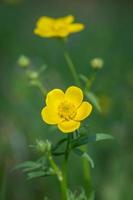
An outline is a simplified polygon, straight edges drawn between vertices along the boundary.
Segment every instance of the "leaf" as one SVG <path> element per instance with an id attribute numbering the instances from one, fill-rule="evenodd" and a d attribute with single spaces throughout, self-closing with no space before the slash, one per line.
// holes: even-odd
<path id="1" fill-rule="evenodd" d="M 73 150 L 75 151 L 74 152 L 81 157 L 85 159 L 89 162 L 90 162 L 92 168 L 94 168 L 94 163 L 91 157 L 84 151 L 78 148 L 77 148 Z"/>
<path id="2" fill-rule="evenodd" d="M 26 175 L 28 175 L 28 179 L 38 178 L 41 177 L 53 175 L 55 174 L 52 168 L 47 168 L 47 170 L 45 171 L 42 170 L 38 171 L 30 172 Z"/>
<path id="3" fill-rule="evenodd" d="M 35 172 L 31 172 L 26 175 L 28 175 L 28 179 L 36 178 L 41 177 L 42 177 L 46 174 L 45 173 L 44 171 L 37 171 Z"/>
<path id="4" fill-rule="evenodd" d="M 96 141 L 106 140 L 110 139 L 114 139 L 115 138 L 111 135 L 102 133 L 98 134 L 100 133 L 96 134 Z"/>
<path id="5" fill-rule="evenodd" d="M 26 161 L 24 162 L 19 164 L 14 167 L 14 170 L 25 168 L 37 168 L 38 167 L 38 163 L 31 161 Z"/>
<path id="6" fill-rule="evenodd" d="M 102 141 L 100 140 L 114 139 L 113 136 L 112 136 L 108 134 L 102 133 L 98 133 L 96 134 L 90 134 L 86 136 L 82 136 L 76 139 L 71 142 L 72 148 L 73 148 L 83 145 L 93 142 Z"/>
<path id="7" fill-rule="evenodd" d="M 98 98 L 94 93 L 90 92 L 85 92 L 85 94 L 88 99 L 101 114 L 102 111 Z"/>
<path id="8" fill-rule="evenodd" d="M 44 166 L 45 162 L 44 157 L 41 158 L 35 162 L 31 161 L 27 161 L 19 164 L 16 166 L 15 166 L 13 170 L 22 169 L 23 172 L 27 172 L 37 170 L 41 168 L 41 169 L 45 169 L 47 167 Z"/>

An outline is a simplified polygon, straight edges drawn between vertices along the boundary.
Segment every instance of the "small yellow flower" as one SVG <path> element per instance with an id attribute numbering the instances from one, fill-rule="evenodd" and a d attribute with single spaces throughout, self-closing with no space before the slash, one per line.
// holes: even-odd
<path id="1" fill-rule="evenodd" d="M 84 29 L 84 25 L 80 23 L 73 23 L 74 21 L 74 16 L 70 15 L 68 15 L 68 16 L 60 18 L 57 18 L 57 19 L 45 16 L 40 17 L 37 22 L 36 24 L 36 28 L 34 29 L 34 33 L 39 36 L 42 37 L 50 38 L 53 37 L 58 37 L 63 38 L 68 36 L 72 33 L 78 32 Z"/>
<path id="2" fill-rule="evenodd" d="M 65 133 L 73 132 L 73 131 L 77 130 L 80 126 L 80 121 L 84 120 L 85 118 L 89 116 L 92 110 L 92 106 L 89 102 L 83 101 L 83 93 L 81 89 L 77 87 L 73 86 L 70 86 L 65 92 L 65 94 L 62 90 L 58 89 L 54 89 L 47 94 L 46 101 L 46 106 L 42 109 L 41 114 L 44 121 L 49 124 L 53 125 L 57 125 L 60 130 Z"/>

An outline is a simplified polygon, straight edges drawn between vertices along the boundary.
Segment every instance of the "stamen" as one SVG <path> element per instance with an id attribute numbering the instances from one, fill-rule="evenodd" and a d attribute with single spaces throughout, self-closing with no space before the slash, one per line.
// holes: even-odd
<path id="1" fill-rule="evenodd" d="M 65 101 L 61 103 L 58 108 L 58 115 L 62 118 L 66 120 L 71 120 L 75 117 L 76 113 L 76 109 L 74 104 L 73 104 L 69 102 Z"/>

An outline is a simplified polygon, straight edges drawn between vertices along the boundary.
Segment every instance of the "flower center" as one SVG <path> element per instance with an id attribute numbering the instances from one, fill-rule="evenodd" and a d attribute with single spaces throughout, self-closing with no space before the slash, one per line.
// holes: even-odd
<path id="1" fill-rule="evenodd" d="M 74 118 L 76 114 L 76 110 L 75 105 L 72 104 L 72 103 L 65 101 L 61 103 L 58 108 L 58 115 L 62 118 L 68 121 L 69 120 L 73 119 Z"/>

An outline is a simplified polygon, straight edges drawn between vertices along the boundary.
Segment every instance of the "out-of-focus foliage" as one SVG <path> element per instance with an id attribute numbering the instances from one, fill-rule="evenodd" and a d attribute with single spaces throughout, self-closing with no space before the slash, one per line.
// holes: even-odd
<path id="1" fill-rule="evenodd" d="M 41 178 L 37 181 L 26 181 L 25 176 L 19 172 L 15 172 L 11 170 L 17 163 L 29 160 L 36 160 L 37 155 L 31 149 L 28 145 L 33 144 L 37 138 L 45 139 L 47 136 L 52 142 L 56 141 L 64 136 L 55 133 L 55 129 L 51 128 L 51 133 L 48 135 L 48 127 L 41 121 L 40 112 L 44 104 L 43 99 L 38 89 L 30 85 L 23 72 L 18 66 L 17 61 L 18 57 L 23 54 L 30 57 L 35 68 L 47 63 L 47 69 L 45 72 L 45 81 L 42 74 L 42 80 L 45 86 L 49 90 L 58 87 L 66 88 L 73 83 L 72 79 L 66 66 L 59 43 L 56 41 L 44 40 L 33 35 L 33 30 L 35 22 L 41 15 L 46 15 L 54 17 L 59 17 L 68 14 L 72 14 L 86 24 L 86 30 L 79 34 L 70 37 L 69 44 L 69 48 L 76 65 L 78 62 L 77 71 L 86 75 L 91 72 L 91 68 L 88 63 L 95 57 L 101 57 L 104 61 L 104 66 L 98 73 L 95 81 L 91 88 L 99 98 L 100 107 L 103 109 L 100 115 L 95 109 L 95 114 L 85 124 L 88 128 L 88 133 L 99 131 L 111 133 L 116 138 L 115 142 L 98 143 L 97 145 L 93 144 L 89 147 L 89 153 L 94 157 L 95 167 L 92 171 L 94 183 L 93 184 L 96 191 L 96 200 L 129 200 L 133 199 L 133 161 L 132 157 L 133 151 L 133 135 L 131 131 L 132 125 L 132 98 L 133 76 L 132 46 L 131 44 L 133 27 L 132 29 L 133 6 L 131 1 L 116 1 L 112 0 L 94 1 L 59 1 L 45 0 L 47 1 L 17 0 L 2 0 L 0 3 L 0 58 L 1 64 L 0 83 L 0 119 L 1 123 L 0 130 L 0 199 L 3 200 L 30 200 L 43 199 L 44 195 L 51 199 L 59 200 L 59 189 L 55 178 L 51 178 L 50 180 Z M 70 177 L 71 188 L 74 190 L 83 184 L 81 167 L 75 155 L 71 155 L 69 164 L 71 168 Z M 71 161 L 75 163 L 74 168 Z"/>

